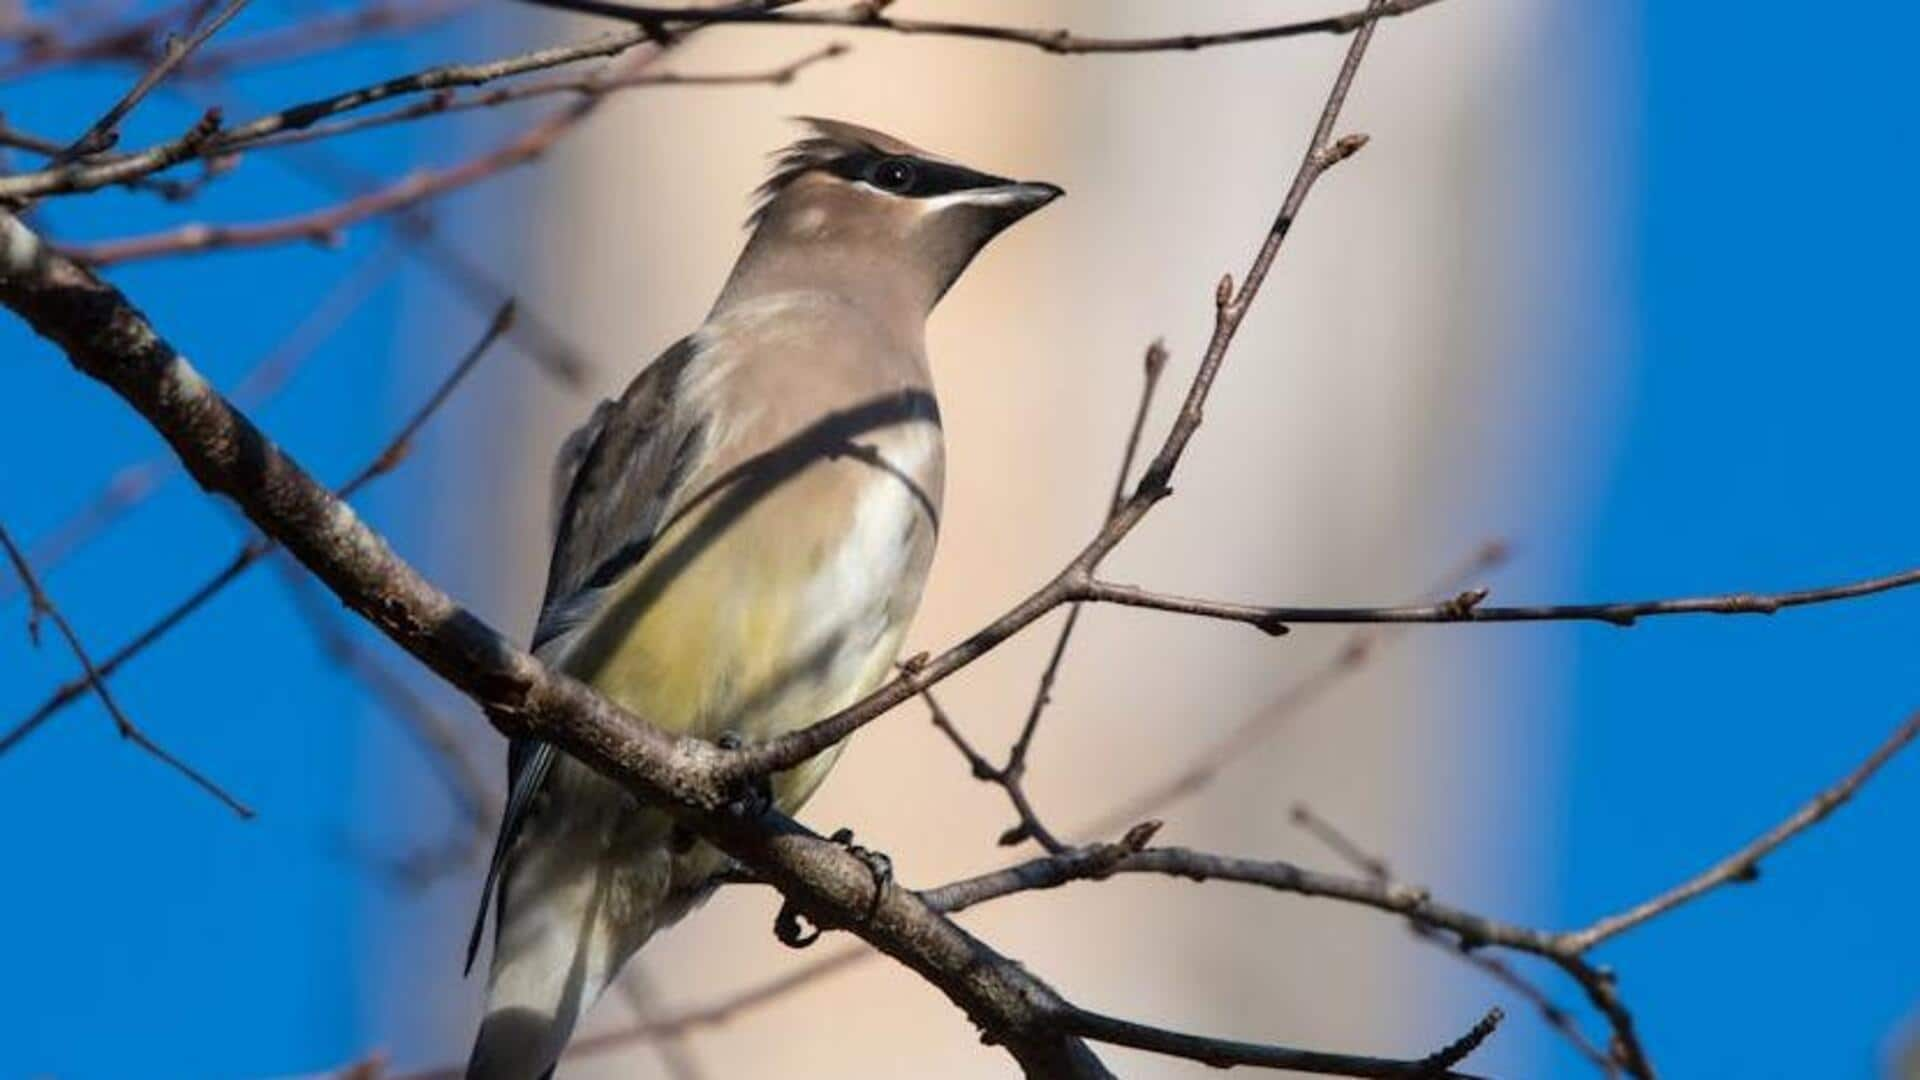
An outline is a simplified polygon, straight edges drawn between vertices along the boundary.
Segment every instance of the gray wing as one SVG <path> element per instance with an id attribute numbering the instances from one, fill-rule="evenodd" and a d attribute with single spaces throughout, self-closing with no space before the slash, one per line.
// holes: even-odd
<path id="1" fill-rule="evenodd" d="M 555 465 L 556 536 L 542 608 L 531 647 L 548 664 L 562 656 L 573 635 L 588 625 L 604 601 L 608 587 L 644 556 L 656 537 L 672 499 L 684 479 L 700 425 L 674 398 L 681 374 L 696 352 L 685 338 L 640 372 L 617 402 L 603 400 L 586 423 L 564 442 Z M 479 947 L 489 904 L 495 893 L 509 853 L 536 800 L 559 751 L 536 739 L 512 738 L 508 754 L 509 793 L 468 946 L 465 968 L 470 972 Z"/>

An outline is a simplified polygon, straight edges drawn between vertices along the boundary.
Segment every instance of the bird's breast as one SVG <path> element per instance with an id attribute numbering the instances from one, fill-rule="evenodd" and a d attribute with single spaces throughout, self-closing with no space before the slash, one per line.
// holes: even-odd
<path id="1" fill-rule="evenodd" d="M 943 452 L 936 419 L 909 413 L 747 456 L 716 474 L 618 585 L 612 601 L 566 667 L 617 701 L 665 727 L 710 738 L 731 732 L 752 741 L 806 725 L 854 702 L 885 678 L 920 598 L 938 527 Z M 785 780 L 781 802 L 798 804 L 817 782 L 825 764 Z"/>

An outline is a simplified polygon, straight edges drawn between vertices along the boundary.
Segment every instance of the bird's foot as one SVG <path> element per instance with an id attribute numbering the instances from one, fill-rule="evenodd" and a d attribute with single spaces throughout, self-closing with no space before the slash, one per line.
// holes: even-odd
<path id="1" fill-rule="evenodd" d="M 873 896 L 863 919 L 869 923 L 877 914 L 893 875 L 891 859 L 883 853 L 854 843 L 851 828 L 840 828 L 828 838 L 830 842 L 840 845 L 865 865 L 872 878 L 874 886 Z M 817 919 L 804 915 L 790 899 L 782 904 L 775 921 L 775 937 L 790 948 L 807 948 L 820 938 L 823 928 Z"/>
<path id="2" fill-rule="evenodd" d="M 851 854 L 862 861 L 868 869 L 874 883 L 874 895 L 867 917 L 869 921 L 876 912 L 887 888 L 893 880 L 893 870 L 890 857 L 882 852 L 864 847 L 853 842 L 853 830 L 844 827 L 835 831 L 829 838 L 831 842 L 841 845 Z"/>

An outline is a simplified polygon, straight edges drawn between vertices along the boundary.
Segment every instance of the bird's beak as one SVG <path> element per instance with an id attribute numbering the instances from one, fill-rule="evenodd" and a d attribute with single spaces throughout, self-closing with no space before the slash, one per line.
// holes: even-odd
<path id="1" fill-rule="evenodd" d="M 1012 182 L 990 189 L 999 203 L 1016 216 L 1025 216 L 1043 207 L 1065 194 L 1061 187 L 1047 182 Z"/>

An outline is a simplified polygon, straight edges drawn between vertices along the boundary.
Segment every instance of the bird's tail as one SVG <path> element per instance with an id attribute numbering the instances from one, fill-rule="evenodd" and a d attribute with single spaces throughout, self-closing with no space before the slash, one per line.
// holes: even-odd
<path id="1" fill-rule="evenodd" d="M 672 874 L 672 856 L 663 848 L 637 851 L 629 859 L 566 859 L 561 851 L 514 868 L 504 888 L 488 985 L 487 1008 L 467 1068 L 467 1080 L 545 1080 L 550 1077 L 580 1016 L 593 1004 L 629 958 L 659 926 Z"/>

